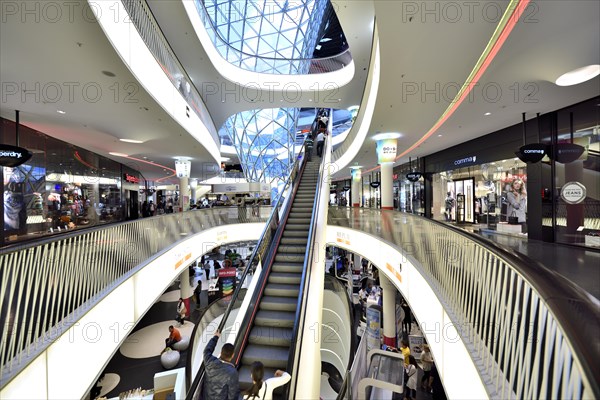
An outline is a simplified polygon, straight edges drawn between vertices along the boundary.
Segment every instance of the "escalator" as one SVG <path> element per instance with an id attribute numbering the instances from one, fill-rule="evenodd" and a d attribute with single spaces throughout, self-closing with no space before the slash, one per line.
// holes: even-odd
<path id="1" fill-rule="evenodd" d="M 277 369 L 286 370 L 291 354 L 294 324 L 299 300 L 301 282 L 309 236 L 310 225 L 316 195 L 321 158 L 314 156 L 305 165 L 285 223 L 279 237 L 279 243 L 272 248 L 272 265 L 264 283 L 262 292 L 254 308 L 255 316 L 249 323 L 251 327 L 247 336 L 247 345 L 238 356 L 239 364 L 240 387 L 243 391 L 251 385 L 250 366 L 255 361 L 261 361 L 265 367 L 265 378 L 272 376 Z"/>

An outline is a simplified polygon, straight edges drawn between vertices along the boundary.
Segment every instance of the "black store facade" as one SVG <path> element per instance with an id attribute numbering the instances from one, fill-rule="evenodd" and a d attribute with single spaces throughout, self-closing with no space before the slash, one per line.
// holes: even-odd
<path id="1" fill-rule="evenodd" d="M 89 151 L 46 135 L 21 124 L 19 130 L 19 146 L 26 149 L 32 153 L 32 157 L 20 166 L 0 168 L 4 200 L 0 205 L 3 216 L 3 227 L 0 247 L 23 241 L 99 225 L 123 221 L 133 216 L 126 210 L 125 191 L 135 189 L 136 196 L 139 189 L 139 184 L 124 183 L 123 175 L 128 175 L 139 179 L 139 173 L 135 169 Z M 0 119 L 1 129 L 0 142 L 4 145 L 16 145 L 16 125 L 12 120 Z M 137 197 L 135 203 L 137 208 Z"/>
<path id="2" fill-rule="evenodd" d="M 597 97 L 564 109 L 542 115 L 538 117 L 529 115 L 525 124 L 526 144 L 541 143 L 547 146 L 547 154 L 541 162 L 525 163 L 515 154 L 524 143 L 523 124 L 517 124 L 426 157 L 424 161 L 425 178 L 425 213 L 429 218 L 461 224 L 478 224 L 482 228 L 512 235 L 526 236 L 531 239 L 596 248 L 600 248 L 600 154 L 599 141 L 600 111 L 600 98 Z M 583 148 L 582 153 L 573 160 L 566 159 L 559 154 L 573 143 Z M 515 198 L 520 201 L 516 206 L 514 193 L 521 194 Z M 576 197 L 568 197 L 576 191 Z"/>

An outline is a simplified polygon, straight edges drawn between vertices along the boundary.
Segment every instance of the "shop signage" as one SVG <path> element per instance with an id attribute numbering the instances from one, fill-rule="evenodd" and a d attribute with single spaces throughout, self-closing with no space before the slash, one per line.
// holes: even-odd
<path id="1" fill-rule="evenodd" d="M 191 165 L 191 161 L 182 159 L 178 159 L 175 161 L 176 173 L 177 177 L 180 178 L 190 177 Z"/>
<path id="2" fill-rule="evenodd" d="M 556 161 L 563 164 L 572 162 L 578 159 L 584 152 L 585 148 L 579 145 L 572 143 L 560 143 L 556 145 L 555 153 L 554 151 Z"/>
<path id="3" fill-rule="evenodd" d="M 343 189 L 345 191 L 347 191 L 351 189 L 351 186 L 344 186 Z"/>
<path id="4" fill-rule="evenodd" d="M 515 152 L 520 160 L 526 163 L 535 163 L 541 161 L 547 152 L 547 146 L 542 143 L 532 143 L 520 147 L 519 151 Z"/>
<path id="5" fill-rule="evenodd" d="M 455 160 L 453 164 L 456 166 L 458 166 L 466 164 L 472 164 L 476 163 L 477 156 L 470 156 L 461 159 Z"/>
<path id="6" fill-rule="evenodd" d="M 25 163 L 32 157 L 32 153 L 27 149 L 11 145 L 1 144 L 0 147 L 0 165 L 8 167 L 16 167 Z"/>
<path id="7" fill-rule="evenodd" d="M 424 175 L 420 172 L 413 172 L 406 174 L 406 179 L 407 179 L 411 182 L 416 182 Z"/>
<path id="8" fill-rule="evenodd" d="M 397 139 L 385 139 L 377 141 L 376 150 L 378 157 L 378 162 L 381 163 L 394 162 L 395 160 L 397 149 Z"/>
<path id="9" fill-rule="evenodd" d="M 124 180 L 127 182 L 136 184 L 140 182 L 140 178 L 139 178 L 135 176 L 130 175 L 126 173 L 124 175 Z"/>
<path id="10" fill-rule="evenodd" d="M 373 181 L 375 182 L 371 182 L 370 185 L 371 187 L 376 188 L 380 187 L 381 183 L 377 181 Z"/>
<path id="11" fill-rule="evenodd" d="M 586 195 L 586 189 L 584 185 L 578 182 L 572 181 L 574 182 L 569 182 L 564 185 L 561 189 L 560 197 L 568 204 L 579 204 L 585 199 Z"/>
<path id="12" fill-rule="evenodd" d="M 358 168 L 352 168 L 351 171 L 352 180 L 356 182 L 361 180 L 362 174 L 361 175 L 361 170 Z"/>

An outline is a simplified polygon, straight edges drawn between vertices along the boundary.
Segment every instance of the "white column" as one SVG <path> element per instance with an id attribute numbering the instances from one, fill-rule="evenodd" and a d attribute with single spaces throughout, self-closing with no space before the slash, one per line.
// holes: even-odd
<path id="1" fill-rule="evenodd" d="M 179 185 L 180 189 L 179 198 L 179 212 L 181 212 L 185 211 L 189 209 L 189 203 L 190 197 L 189 199 L 190 193 L 188 184 L 189 182 L 189 178 L 187 177 L 182 177 L 181 176 Z"/>
<path id="2" fill-rule="evenodd" d="M 379 277 L 381 287 L 383 291 L 383 339 L 385 345 L 396 347 L 396 312 L 395 308 L 396 288 L 384 274 L 380 272 Z"/>
<path id="3" fill-rule="evenodd" d="M 393 210 L 393 163 L 389 162 L 390 163 L 381 163 L 381 183 L 380 187 L 381 195 L 381 210 Z"/>
<path id="4" fill-rule="evenodd" d="M 350 202 L 351 207 L 360 207 L 361 199 L 361 167 L 351 167 L 352 180 L 351 187 L 351 204 Z"/>

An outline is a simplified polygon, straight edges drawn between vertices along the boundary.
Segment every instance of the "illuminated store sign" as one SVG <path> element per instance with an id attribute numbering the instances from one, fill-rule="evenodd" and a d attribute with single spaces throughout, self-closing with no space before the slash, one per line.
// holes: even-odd
<path id="1" fill-rule="evenodd" d="M 453 164 L 456 166 L 464 165 L 465 164 L 471 164 L 476 163 L 477 157 L 475 156 L 472 156 L 464 158 L 456 160 L 455 160 Z"/>
<path id="2" fill-rule="evenodd" d="M 26 149 L 20 147 L 2 144 L 0 146 L 0 165 L 8 167 L 15 167 L 23 164 L 29 160 L 32 156 L 32 153 Z"/>
<path id="3" fill-rule="evenodd" d="M 421 172 L 413 172 L 406 174 L 406 179 L 410 181 L 411 182 L 415 182 L 419 181 L 422 176 L 423 176 Z"/>
<path id="4" fill-rule="evenodd" d="M 135 176 L 130 175 L 126 173 L 124 175 L 124 180 L 127 182 L 136 184 L 140 182 L 140 178 L 139 178 Z"/>
<path id="5" fill-rule="evenodd" d="M 541 161 L 547 152 L 547 146 L 542 143 L 532 143 L 523 146 L 515 153 L 521 161 L 528 163 L 535 163 Z"/>
<path id="6" fill-rule="evenodd" d="M 362 174 L 361 175 L 361 170 L 357 168 L 353 168 L 351 171 L 352 180 L 356 182 L 361 180 Z"/>

